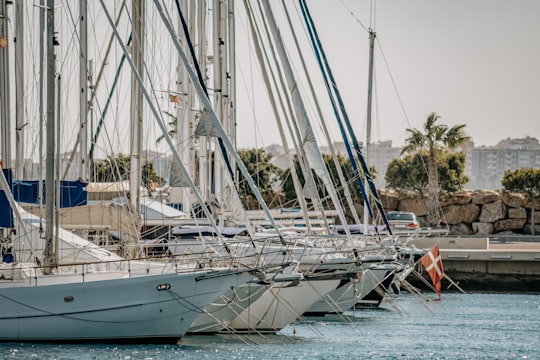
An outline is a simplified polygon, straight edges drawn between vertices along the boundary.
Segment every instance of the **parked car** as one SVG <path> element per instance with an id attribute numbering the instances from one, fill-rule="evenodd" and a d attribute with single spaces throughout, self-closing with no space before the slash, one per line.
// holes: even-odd
<path id="1" fill-rule="evenodd" d="M 387 215 L 388 222 L 391 228 L 398 231 L 404 230 L 408 231 L 415 230 L 419 230 L 420 226 L 415 214 L 411 212 L 395 211 L 389 211 Z"/>

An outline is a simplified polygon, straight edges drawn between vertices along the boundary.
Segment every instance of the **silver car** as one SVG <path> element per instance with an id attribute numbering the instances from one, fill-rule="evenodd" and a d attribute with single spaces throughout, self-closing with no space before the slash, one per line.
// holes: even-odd
<path id="1" fill-rule="evenodd" d="M 419 230 L 420 226 L 415 214 L 411 212 L 395 211 L 389 211 L 387 215 L 388 222 L 392 230 L 397 230 L 401 231 L 402 230 L 411 231 Z"/>

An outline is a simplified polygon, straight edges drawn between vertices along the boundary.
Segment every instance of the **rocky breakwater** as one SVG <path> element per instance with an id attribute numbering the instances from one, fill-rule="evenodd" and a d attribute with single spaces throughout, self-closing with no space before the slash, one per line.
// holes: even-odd
<path id="1" fill-rule="evenodd" d="M 465 191 L 457 193 L 450 197 L 439 199 L 442 211 L 442 227 L 448 227 L 450 235 L 484 235 L 505 233 L 510 234 L 531 234 L 534 226 L 534 234 L 540 234 L 540 201 L 529 201 L 522 194 L 488 190 L 479 190 L 475 191 Z M 414 193 L 399 194 L 391 190 L 381 190 L 380 194 L 384 206 L 387 211 L 395 210 L 412 212 L 416 214 L 422 226 L 426 226 L 428 210 L 424 203 Z"/>

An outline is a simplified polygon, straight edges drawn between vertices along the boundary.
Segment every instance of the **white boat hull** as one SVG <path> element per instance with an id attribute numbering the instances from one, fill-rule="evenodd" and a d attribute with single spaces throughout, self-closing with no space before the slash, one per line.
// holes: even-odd
<path id="1" fill-rule="evenodd" d="M 359 272 L 357 278 L 346 283 L 342 283 L 341 286 L 331 292 L 322 299 L 317 302 L 304 314 L 308 316 L 321 316 L 325 314 L 338 313 L 338 314 L 350 309 L 383 281 L 387 275 L 395 269 L 393 266 L 385 265 L 371 267 Z"/>
<path id="2" fill-rule="evenodd" d="M 328 279 L 326 280 L 302 280 L 297 283 L 285 282 L 276 282 L 272 288 L 266 292 L 256 302 L 252 304 L 230 323 L 229 327 L 232 331 L 241 332 L 271 333 L 279 331 L 293 322 L 299 317 L 318 300 L 337 287 L 339 283 L 339 279 Z"/>
<path id="3" fill-rule="evenodd" d="M 0 341 L 44 341 L 64 342 L 68 341 L 159 342 L 177 342 L 187 331 L 193 322 L 210 302 L 233 286 L 238 286 L 253 279 L 253 275 L 246 272 L 239 273 L 231 270 L 211 270 L 187 273 L 174 273 L 48 285 L 26 286 L 15 281 L 0 281 Z"/>
<path id="4" fill-rule="evenodd" d="M 205 311 L 194 321 L 187 333 L 194 334 L 214 334 L 224 329 L 228 328 L 229 323 L 247 308 L 251 304 L 258 300 L 265 292 L 269 290 L 270 285 L 265 283 L 254 283 L 250 282 L 233 289 L 231 289 L 222 294 L 205 308 Z"/>

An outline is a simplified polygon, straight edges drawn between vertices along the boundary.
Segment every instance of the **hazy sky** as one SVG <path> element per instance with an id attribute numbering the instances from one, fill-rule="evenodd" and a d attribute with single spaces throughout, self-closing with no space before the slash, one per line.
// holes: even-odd
<path id="1" fill-rule="evenodd" d="M 476 146 L 496 144 L 500 139 L 530 136 L 540 138 L 540 0 L 461 0 L 451 1 L 417 0 L 382 0 L 377 2 L 353 0 L 308 0 L 307 2 L 358 137 L 365 140 L 367 97 L 368 49 L 369 36 L 365 28 L 373 27 L 377 35 L 375 55 L 375 82 L 371 139 L 375 141 L 392 140 L 395 146 L 402 146 L 406 135 L 405 128 L 420 128 L 430 112 L 437 112 L 441 117 L 440 122 L 450 125 L 466 124 L 466 133 L 473 138 Z M 238 147 L 267 146 L 280 141 L 270 109 L 265 103 L 265 96 L 256 74 L 259 70 L 246 47 L 238 49 Z M 329 107 L 325 106 L 327 121 L 335 140 L 340 141 L 336 122 Z M 239 43 L 246 23 L 239 15 L 237 24 Z M 319 84 L 320 94 L 325 95 L 318 70 L 315 66 L 312 73 Z M 311 50 L 307 47 L 303 54 L 313 62 Z M 293 19 L 298 20 L 296 11 L 291 8 Z M 374 9 L 374 20 L 370 20 L 370 9 Z M 297 7 L 297 1 L 286 2 Z M 239 3 L 236 11 L 244 11 Z"/>

